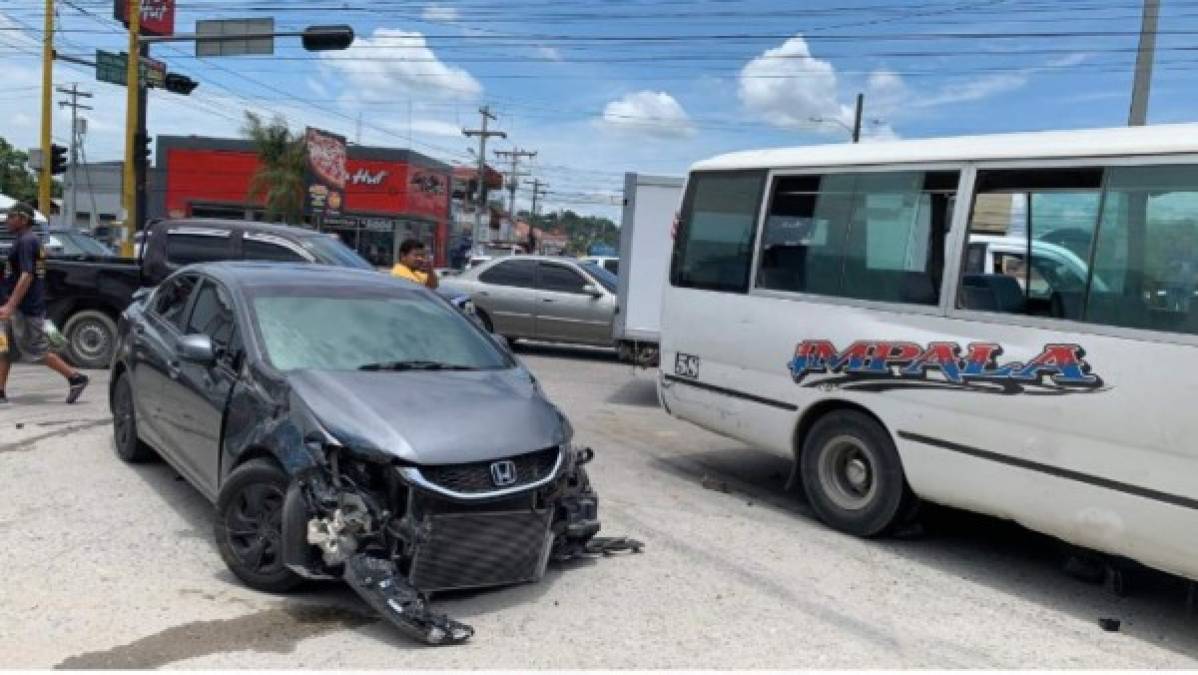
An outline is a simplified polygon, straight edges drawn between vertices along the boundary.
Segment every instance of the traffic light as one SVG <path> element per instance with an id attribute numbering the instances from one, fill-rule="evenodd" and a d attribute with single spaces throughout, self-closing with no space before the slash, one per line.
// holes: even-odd
<path id="1" fill-rule="evenodd" d="M 67 148 L 56 144 L 52 144 L 51 149 L 51 171 L 52 175 L 59 175 L 65 173 L 67 166 Z"/>
<path id="2" fill-rule="evenodd" d="M 143 134 L 139 133 L 134 135 L 135 160 L 142 162 L 144 164 L 148 164 L 151 156 L 151 151 L 150 146 L 151 140 L 148 134 Z"/>
<path id="3" fill-rule="evenodd" d="M 174 73 L 168 73 L 165 78 L 164 84 L 167 91 L 183 95 L 189 95 L 197 87 L 199 83 L 186 76 Z"/>
<path id="4" fill-rule="evenodd" d="M 302 35 L 302 45 L 306 51 L 330 51 L 343 50 L 351 46 L 355 38 L 354 29 L 348 25 L 324 25 L 322 26 L 312 26 L 305 29 Z"/>

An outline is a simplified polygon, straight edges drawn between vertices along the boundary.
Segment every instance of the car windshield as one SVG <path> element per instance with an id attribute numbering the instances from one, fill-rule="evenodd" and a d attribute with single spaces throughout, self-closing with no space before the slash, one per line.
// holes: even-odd
<path id="1" fill-rule="evenodd" d="M 303 246 L 316 255 L 321 262 L 338 266 L 359 269 L 374 269 L 370 263 L 339 240 L 329 236 L 317 236 L 304 239 Z"/>
<path id="2" fill-rule="evenodd" d="M 62 232 L 55 232 L 52 236 L 62 244 L 62 254 L 71 256 L 80 255 L 86 255 L 110 257 L 115 254 L 95 238 L 82 234 Z"/>
<path id="3" fill-rule="evenodd" d="M 588 262 L 584 264 L 584 269 L 609 292 L 613 293 L 617 292 L 618 277 L 600 265 L 596 262 Z"/>
<path id="4" fill-rule="evenodd" d="M 277 370 L 405 370 L 422 369 L 487 370 L 509 368 L 513 363 L 490 340 L 457 311 L 416 291 L 398 290 L 281 288 L 256 294 L 252 301 L 253 312 L 268 360 Z"/>

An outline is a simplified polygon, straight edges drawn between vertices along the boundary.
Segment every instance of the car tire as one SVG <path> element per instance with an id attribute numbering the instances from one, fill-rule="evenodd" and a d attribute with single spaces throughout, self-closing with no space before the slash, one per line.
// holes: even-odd
<path id="1" fill-rule="evenodd" d="M 110 366 L 116 343 L 117 329 L 115 321 L 105 312 L 98 310 L 84 310 L 71 315 L 62 330 L 67 342 L 67 353 L 70 360 L 76 367 L 87 369 L 106 369 Z"/>
<path id="2" fill-rule="evenodd" d="M 266 459 L 254 459 L 236 468 L 223 484 L 218 497 L 214 533 L 221 557 L 232 572 L 252 589 L 272 593 L 283 593 L 293 588 L 303 580 L 284 565 L 281 526 L 284 500 L 290 481 L 286 473 L 273 461 Z"/>
<path id="3" fill-rule="evenodd" d="M 126 463 L 143 463 L 153 459 L 156 455 L 151 448 L 139 440 L 138 435 L 131 380 L 129 373 L 121 373 L 114 386 L 110 405 L 113 416 L 114 445 L 117 456 Z"/>
<path id="4" fill-rule="evenodd" d="M 825 415 L 816 422 L 805 439 L 800 458 L 802 481 L 809 503 L 821 521 L 837 530 L 862 537 L 881 536 L 905 520 L 912 511 L 915 499 L 907 484 L 898 453 L 888 432 L 871 417 L 858 411 L 840 410 Z"/>

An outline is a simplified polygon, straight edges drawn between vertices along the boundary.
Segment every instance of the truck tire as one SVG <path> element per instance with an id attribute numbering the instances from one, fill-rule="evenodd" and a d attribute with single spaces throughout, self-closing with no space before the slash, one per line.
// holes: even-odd
<path id="1" fill-rule="evenodd" d="M 811 506 L 821 521 L 837 530 L 862 537 L 872 537 L 884 534 L 903 521 L 912 511 L 915 499 L 907 484 L 899 455 L 888 432 L 870 416 L 854 410 L 838 410 L 821 417 L 814 425 L 804 442 L 800 460 L 802 482 Z"/>
<path id="2" fill-rule="evenodd" d="M 105 312 L 98 310 L 85 310 L 74 313 L 68 320 L 63 328 L 63 333 L 67 340 L 67 353 L 70 360 L 76 367 L 87 369 L 106 369 L 110 366 L 116 342 L 117 327 L 115 321 Z"/>

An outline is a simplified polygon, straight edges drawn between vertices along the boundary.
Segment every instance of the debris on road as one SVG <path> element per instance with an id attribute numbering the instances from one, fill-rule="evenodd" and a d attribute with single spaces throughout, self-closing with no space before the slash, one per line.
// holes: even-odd
<path id="1" fill-rule="evenodd" d="M 713 478 L 709 475 L 705 474 L 701 480 L 701 484 L 704 488 L 725 493 L 730 493 L 730 489 L 726 481 L 720 480 Z"/>
<path id="2" fill-rule="evenodd" d="M 1111 632 L 1118 632 L 1121 626 L 1121 622 L 1119 619 L 1111 618 L 1099 618 L 1099 625 L 1104 631 Z"/>

